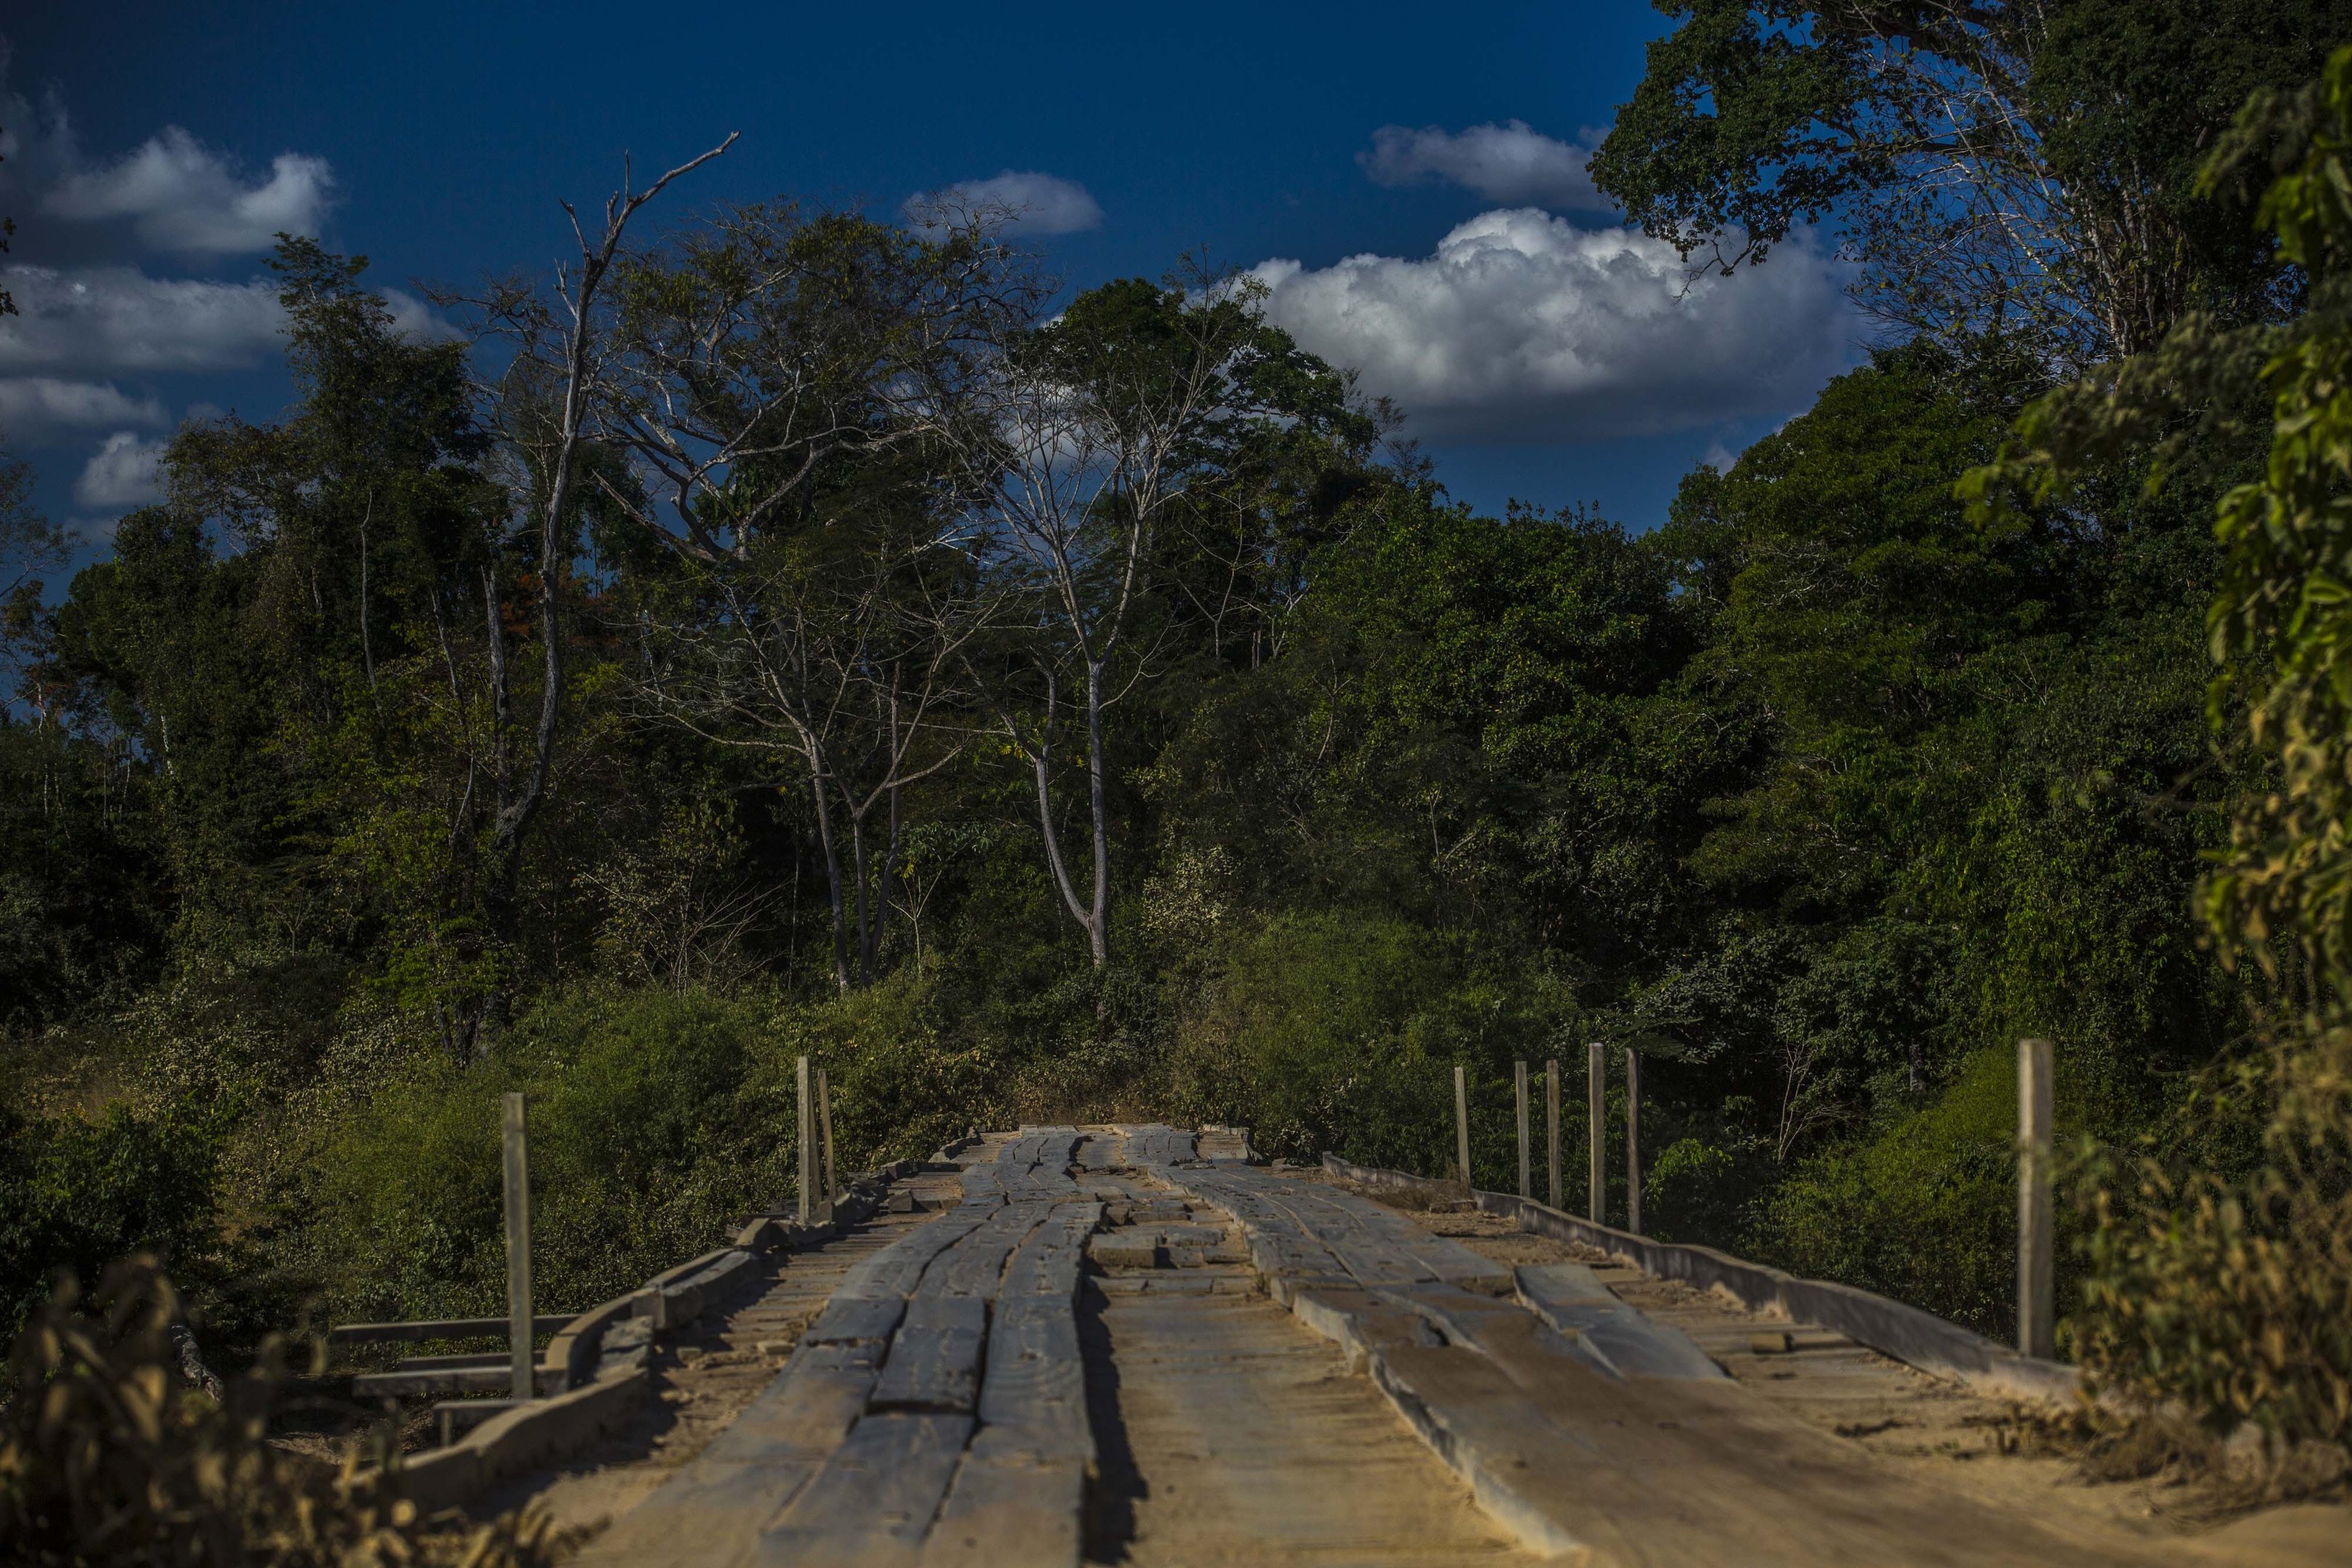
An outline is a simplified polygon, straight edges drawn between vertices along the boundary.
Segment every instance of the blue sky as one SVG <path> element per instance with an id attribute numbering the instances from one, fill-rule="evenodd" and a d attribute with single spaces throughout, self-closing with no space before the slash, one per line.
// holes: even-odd
<path id="1" fill-rule="evenodd" d="M 664 202 L 671 220 L 705 203 L 792 195 L 893 214 L 914 193 L 1012 174 L 1036 245 L 1072 286 L 1164 270 L 1192 247 L 1268 279 L 1275 319 L 1404 404 L 1453 493 L 1480 507 L 1591 500 L 1637 529 L 1660 521 L 1680 474 L 1772 428 L 1855 354 L 1861 331 L 1838 299 L 1833 268 L 1799 246 L 1761 272 L 1683 292 L 1670 258 L 1625 233 L 1580 180 L 1580 151 L 1638 79 L 1643 44 L 1667 25 L 1641 0 L 1576 5 L 1416 6 L 920 6 L 55 5 L 0 24 L 10 51 L 0 99 L 0 205 L 20 226 L 10 278 L 26 316 L 0 322 L 0 421 L 11 447 L 35 459 L 51 513 L 84 521 L 95 536 L 141 494 L 146 461 L 177 420 L 223 407 L 266 420 L 284 405 L 257 247 L 286 222 L 372 258 L 378 285 L 456 284 L 551 262 L 563 242 L 557 198 L 600 201 L 629 153 L 641 169 L 666 165 L 740 130 L 738 147 Z"/>

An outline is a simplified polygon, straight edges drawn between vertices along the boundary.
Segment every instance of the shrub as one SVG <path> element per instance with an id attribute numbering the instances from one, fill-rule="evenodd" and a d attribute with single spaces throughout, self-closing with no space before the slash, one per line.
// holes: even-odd
<path id="1" fill-rule="evenodd" d="M 218 1139 L 215 1128 L 184 1110 L 144 1117 L 118 1103 L 95 1121 L 23 1114 L 0 1105 L 0 1330 L 12 1338 L 47 1293 L 54 1271 L 65 1268 L 93 1278 L 107 1262 L 133 1251 L 152 1251 L 178 1262 L 191 1262 L 213 1243 L 213 1204 Z"/>
<path id="2" fill-rule="evenodd" d="M 266 1433 L 279 1379 L 273 1355 L 226 1383 L 218 1402 L 179 1386 L 168 1331 L 180 1309 L 173 1289 L 151 1258 L 136 1257 L 110 1269 L 89 1316 L 68 1276 L 15 1341 L 10 1366 L 19 1394 L 0 1409 L 0 1536 L 13 1563 L 69 1568 L 226 1568 L 261 1563 L 276 1568 L 541 1568 L 566 1544 L 543 1518 L 509 1516 L 478 1529 L 425 1521 L 399 1492 L 396 1470 L 387 1485 L 362 1476 L 356 1447 L 339 1469 L 270 1446 Z"/>
<path id="3" fill-rule="evenodd" d="M 1898 1121 L 1873 1138 L 1800 1163 L 1768 1201 L 1759 1227 L 1758 1250 L 1768 1259 L 1801 1275 L 1841 1281 L 1912 1302 L 1998 1337 L 2014 1328 L 2015 1067 L 2004 1052 L 1987 1051 L 1968 1061 L 1955 1083 L 1930 1107 Z"/>
<path id="4" fill-rule="evenodd" d="M 492 1313 L 502 1305 L 504 1278 L 499 1100 L 509 1089 L 530 1095 L 535 1289 L 549 1308 L 581 1308 L 634 1289 L 650 1276 L 719 1244 L 749 1209 L 765 1206 L 791 1188 L 796 1116 L 789 1060 L 777 1047 L 778 1019 L 769 1004 L 698 992 L 641 991 L 551 998 L 520 1017 L 487 1060 L 468 1066 L 423 1063 L 385 1083 L 324 1150 L 316 1243 L 328 1258 L 336 1308 L 359 1313 L 416 1317 Z"/>
<path id="5" fill-rule="evenodd" d="M 1545 1022 L 1530 994 L 1480 975 L 1461 939 L 1393 919 L 1343 911 L 1277 916 L 1233 941 L 1197 1014 L 1182 1025 L 1174 1074 L 1181 1114 L 1251 1124 L 1259 1147 L 1302 1159 L 1328 1150 L 1363 1163 L 1434 1174 L 1454 1164 L 1452 1067 L 1466 1066 L 1473 1093 L 1474 1163 L 1481 1181 L 1498 1185 L 1517 1168 L 1509 1107 L 1514 1048 L 1535 1057 Z"/>

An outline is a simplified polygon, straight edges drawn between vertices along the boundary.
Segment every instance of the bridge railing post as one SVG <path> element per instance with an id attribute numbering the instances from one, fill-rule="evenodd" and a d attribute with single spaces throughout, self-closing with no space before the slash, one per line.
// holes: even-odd
<path id="1" fill-rule="evenodd" d="M 1557 1059 L 1548 1059 L 1546 1065 L 1547 1131 L 1549 1187 L 1549 1205 L 1555 1210 L 1560 1209 L 1562 1197 L 1561 1169 L 1559 1063 Z"/>
<path id="2" fill-rule="evenodd" d="M 822 1152 L 825 1217 L 831 1219 L 839 1191 L 835 1175 L 835 1151 L 829 1104 L 829 1086 L 825 1070 L 819 1067 L 815 1072 L 819 1126 Z"/>
<path id="3" fill-rule="evenodd" d="M 1523 1199 L 1532 1198 L 1530 1147 L 1530 1116 L 1528 1062 L 1521 1058 L 1515 1063 L 1518 1171 L 1518 1195 Z"/>
<path id="4" fill-rule="evenodd" d="M 1461 1178 L 1466 1189 L 1475 1193 L 1470 1159 L 1470 1138 L 1466 1090 L 1465 1068 L 1457 1064 L 1453 1071 L 1455 1106 L 1457 1156 Z"/>
<path id="5" fill-rule="evenodd" d="M 1641 1090 L 1638 1052 L 1629 1045 L 1623 1050 L 1626 1089 L 1626 1154 L 1628 1183 L 1628 1230 L 1636 1235 L 1643 1234 L 1643 1191 L 1639 1132 Z"/>
<path id="6" fill-rule="evenodd" d="M 811 1063 L 806 1055 L 797 1058 L 797 1086 L 798 1192 L 797 1213 L 800 1223 L 810 1226 L 814 1220 L 814 1190 L 817 1183 L 813 1118 Z"/>
<path id="7" fill-rule="evenodd" d="M 2022 1354 L 2047 1359 L 2054 1354 L 2054 1226 L 2053 1194 L 2053 1068 L 2052 1041 L 2025 1037 L 2019 1042 L 2019 1135 L 2018 1344 Z"/>
<path id="8" fill-rule="evenodd" d="M 507 1249 L 510 1353 L 510 1394 L 518 1402 L 530 1401 L 536 1394 L 525 1098 L 520 1091 L 503 1095 L 502 1123 L 505 1241 Z"/>
<path id="9" fill-rule="evenodd" d="M 1596 1224 L 1606 1224 L 1605 1173 L 1605 1065 L 1603 1043 L 1596 1041 L 1588 1044 L 1589 1217 Z"/>

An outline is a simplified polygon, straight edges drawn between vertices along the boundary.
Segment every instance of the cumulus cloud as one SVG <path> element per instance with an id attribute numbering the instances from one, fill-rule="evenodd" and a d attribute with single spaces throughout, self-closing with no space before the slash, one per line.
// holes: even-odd
<path id="1" fill-rule="evenodd" d="M 1433 125 L 1416 129 L 1391 124 L 1375 131 L 1372 148 L 1357 155 L 1359 164 L 1374 183 L 1390 187 L 1441 181 L 1464 186 L 1492 201 L 1577 211 L 1612 212 L 1614 205 L 1595 190 L 1586 170 L 1601 132 L 1585 131 L 1580 146 L 1538 133 L 1524 121 L 1513 119 L 1503 124 L 1484 123 L 1455 133 Z"/>
<path id="2" fill-rule="evenodd" d="M 161 426 L 169 419 L 162 405 L 152 397 L 132 398 L 108 383 L 78 382 L 46 376 L 0 378 L 0 440 L 40 441 L 68 430 L 130 425 Z"/>
<path id="3" fill-rule="evenodd" d="M 144 440 L 131 431 L 111 434 L 86 464 L 72 490 L 76 504 L 95 510 L 119 513 L 160 499 L 159 462 L 166 444 L 163 439 Z"/>
<path id="4" fill-rule="evenodd" d="M 277 349 L 283 316 L 275 288 L 264 279 L 239 283 L 153 278 L 134 268 L 122 266 L 62 269 L 18 265 L 0 270 L 0 283 L 14 295 L 19 314 L 0 320 L 0 374 L 59 370 L 92 373 L 216 370 L 247 366 Z"/>
<path id="5" fill-rule="evenodd" d="M 1626 230 L 1587 231 L 1537 209 L 1491 210 L 1453 229 L 1425 259 L 1359 255 L 1314 271 L 1289 258 L 1264 261 L 1252 273 L 1267 287 L 1266 315 L 1326 360 L 1360 371 L 1364 391 L 1392 397 L 1408 412 L 1415 433 L 1442 439 L 1501 443 L 1591 440 L 1704 426 L 1801 404 L 1850 362 L 1855 333 L 1847 305 L 1826 261 L 1803 245 L 1782 247 L 1770 266 L 1692 280 L 1673 247 Z"/>
<path id="6" fill-rule="evenodd" d="M 1105 216 L 1097 202 L 1082 184 L 1045 173 L 1006 170 L 992 178 L 964 181 L 908 197 L 901 208 L 903 217 L 919 227 L 936 230 L 951 222 L 971 216 L 1001 217 L 1006 228 L 1041 235 L 1061 235 L 1092 230 L 1101 226 Z"/>
<path id="7" fill-rule="evenodd" d="M 333 178 L 327 161 L 288 152 L 274 158 L 268 178 L 249 183 L 226 154 L 200 144 L 187 130 L 172 125 L 117 163 L 70 172 L 45 195 L 41 205 L 47 215 L 74 222 L 127 221 L 141 242 L 152 248 L 203 255 L 245 254 L 268 250 L 279 232 L 315 236 L 332 197 Z"/>

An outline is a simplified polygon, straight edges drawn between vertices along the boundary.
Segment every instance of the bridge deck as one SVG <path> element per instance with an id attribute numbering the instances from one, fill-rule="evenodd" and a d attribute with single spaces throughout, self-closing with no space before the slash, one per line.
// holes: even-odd
<path id="1" fill-rule="evenodd" d="M 2165 1531 L 2043 1486 L 1996 1485 L 1874 1446 L 1901 1422 L 1869 1419 L 1926 1380 L 1802 1325 L 1760 1336 L 1744 1314 L 1468 1217 L 1412 1216 L 1310 1174 L 1251 1168 L 1203 1137 L 1153 1128 L 1029 1128 L 971 1149 L 932 1215 L 895 1217 L 786 1268 L 824 1297 L 781 1370 L 719 1436 L 643 1500 L 607 1491 L 621 1519 L 583 1553 L 583 1568 L 757 1568 L 792 1563 L 1421 1563 L 1556 1560 L 1605 1563 L 2150 1563 L 2214 1561 Z"/>

